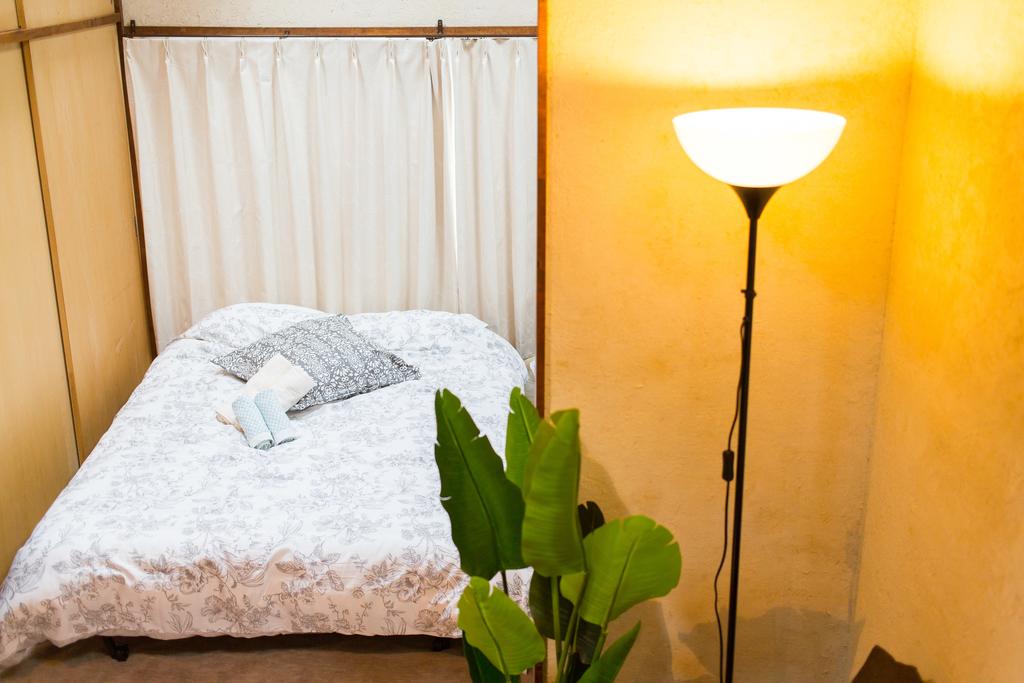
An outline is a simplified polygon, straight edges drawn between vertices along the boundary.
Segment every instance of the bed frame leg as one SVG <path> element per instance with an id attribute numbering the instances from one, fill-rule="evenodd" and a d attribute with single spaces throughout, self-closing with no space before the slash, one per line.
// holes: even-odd
<path id="1" fill-rule="evenodd" d="M 452 639 L 438 637 L 434 637 L 432 641 L 431 648 L 432 652 L 439 652 L 447 650 L 451 648 L 453 643 Z"/>
<path id="2" fill-rule="evenodd" d="M 129 657 L 130 651 L 128 644 L 118 642 L 112 637 L 103 637 L 103 642 L 108 653 L 115 661 L 122 662 L 126 661 Z"/>

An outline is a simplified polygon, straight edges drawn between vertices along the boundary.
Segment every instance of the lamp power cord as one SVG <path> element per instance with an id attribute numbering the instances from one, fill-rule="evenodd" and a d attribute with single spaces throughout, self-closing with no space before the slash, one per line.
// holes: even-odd
<path id="1" fill-rule="evenodd" d="M 714 607 L 718 634 L 719 652 L 719 680 L 723 682 L 724 656 L 724 642 L 721 619 L 719 608 L 719 594 L 718 583 L 728 554 L 729 534 L 729 507 L 731 488 L 731 483 L 734 477 L 734 468 L 735 454 L 732 448 L 732 441 L 738 420 L 742 387 L 742 376 L 737 384 L 734 413 L 728 435 L 727 447 L 722 453 L 722 477 L 726 484 L 725 489 L 725 500 L 723 520 L 723 545 L 721 557 L 715 575 L 713 584 L 714 594 Z M 741 349 L 745 339 L 746 317 L 740 325 L 740 333 Z"/>

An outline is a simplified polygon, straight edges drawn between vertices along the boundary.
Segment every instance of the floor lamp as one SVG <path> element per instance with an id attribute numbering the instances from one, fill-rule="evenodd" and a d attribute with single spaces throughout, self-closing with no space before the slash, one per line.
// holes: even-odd
<path id="1" fill-rule="evenodd" d="M 725 662 L 725 682 L 732 683 L 733 679 L 747 427 L 756 255 L 758 220 L 767 203 L 779 188 L 810 173 L 831 153 L 845 126 L 845 119 L 839 115 L 811 110 L 774 108 L 734 108 L 693 112 L 677 116 L 673 121 L 678 140 L 688 156 L 705 173 L 731 186 L 740 198 L 749 219 L 746 283 L 743 291 L 745 303 L 741 337 L 741 365 L 737 399 L 738 435 L 735 463 L 731 444 L 723 454 L 723 479 L 730 483 L 735 478 L 728 617 Z"/>

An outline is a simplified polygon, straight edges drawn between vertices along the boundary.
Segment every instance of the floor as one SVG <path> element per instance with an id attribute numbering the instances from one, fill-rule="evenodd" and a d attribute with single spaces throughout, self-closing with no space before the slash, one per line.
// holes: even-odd
<path id="1" fill-rule="evenodd" d="M 364 683 L 441 682 L 466 683 L 470 681 L 458 641 L 446 651 L 432 652 L 433 638 L 418 636 L 379 638 L 331 635 L 295 635 L 247 639 L 223 638 L 196 638 L 174 641 L 127 639 L 132 652 L 127 662 L 117 662 L 108 656 L 100 639 L 96 638 L 78 642 L 61 649 L 46 645 L 34 656 L 0 676 L 4 681 L 59 681 L 145 682 L 284 681 Z"/>

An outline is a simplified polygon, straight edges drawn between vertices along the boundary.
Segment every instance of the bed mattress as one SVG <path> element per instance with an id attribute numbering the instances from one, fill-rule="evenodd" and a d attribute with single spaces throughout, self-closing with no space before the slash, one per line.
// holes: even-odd
<path id="1" fill-rule="evenodd" d="M 243 304 L 213 312 L 160 353 L 101 441 L 20 550 L 0 591 L 0 669 L 16 664 L 35 644 L 48 640 L 59 646 L 95 635 L 147 636 L 161 639 L 226 635 L 246 637 L 308 632 L 378 635 L 421 634 L 457 637 L 455 604 L 464 584 L 447 517 L 438 500 L 439 484 L 434 458 L 434 390 L 445 386 L 460 396 L 497 451 L 502 453 L 509 391 L 526 380 L 526 367 L 514 348 L 472 316 L 423 311 L 352 315 L 354 327 L 420 369 L 422 378 L 293 414 L 300 439 L 263 452 L 248 448 L 240 432 L 215 420 L 214 407 L 239 390 L 241 383 L 210 362 L 213 358 L 283 327 L 325 313 L 295 306 Z M 525 604 L 529 574 L 511 573 L 509 593 Z"/>

